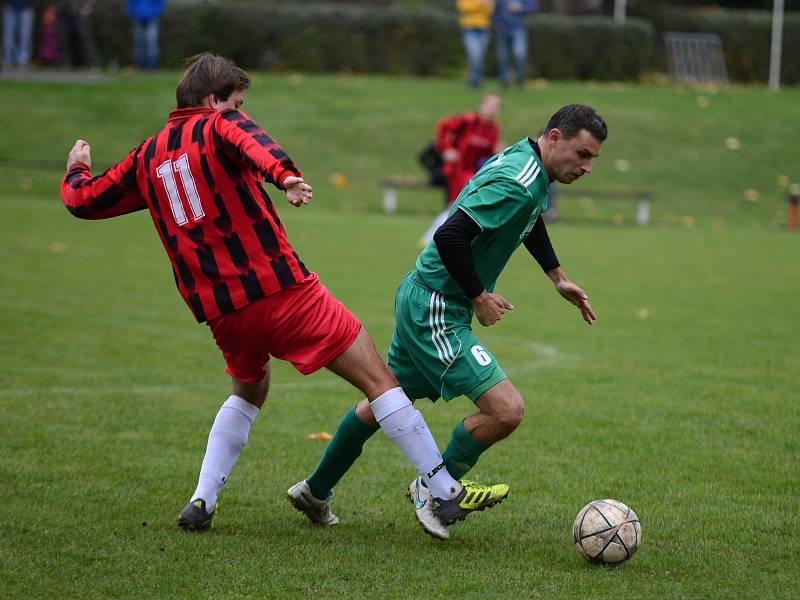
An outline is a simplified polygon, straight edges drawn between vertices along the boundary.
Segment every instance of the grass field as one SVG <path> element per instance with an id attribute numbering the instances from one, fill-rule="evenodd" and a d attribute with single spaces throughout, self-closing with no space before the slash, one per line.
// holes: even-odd
<path id="1" fill-rule="evenodd" d="M 563 199 L 564 219 L 549 229 L 560 258 L 572 278 L 587 289 L 600 320 L 590 329 L 556 294 L 524 251 L 515 256 L 497 287 L 517 308 L 498 325 L 477 332 L 527 399 L 526 421 L 514 435 L 483 456 L 475 477 L 509 482 L 510 500 L 453 528 L 451 541 L 439 543 L 421 534 L 402 491 L 413 475 L 399 452 L 379 435 L 369 442 L 362 458 L 338 488 L 334 506 L 343 523 L 330 531 L 313 528 L 282 499 L 286 488 L 312 470 L 325 444 L 305 439 L 309 433 L 333 429 L 358 394 L 326 372 L 304 379 L 285 364 L 274 363 L 272 393 L 222 499 L 215 530 L 201 536 L 177 532 L 172 521 L 194 488 L 209 426 L 228 389 L 221 359 L 205 327 L 196 325 L 174 288 L 168 262 L 145 213 L 99 223 L 75 221 L 59 204 L 59 166 L 76 136 L 92 142 L 97 164 L 108 164 L 161 124 L 172 103 L 175 73 L 147 77 L 120 77 L 89 86 L 0 82 L 0 160 L 0 198 L 0 423 L 0 586 L 4 598 L 474 597 L 603 598 L 797 598 L 800 540 L 800 412 L 798 408 L 800 271 L 800 234 L 785 232 L 785 203 L 778 175 L 800 180 L 796 150 L 800 127 L 800 89 L 771 94 L 753 87 L 704 92 L 658 85 L 537 84 L 507 93 L 503 122 L 509 142 L 537 131 L 551 111 L 569 100 L 593 103 L 609 122 L 610 138 L 591 176 L 575 187 L 653 190 L 655 224 L 644 229 L 631 224 L 632 205 Z M 280 212 L 300 256 L 366 324 L 383 353 L 390 338 L 393 289 L 415 260 L 417 239 L 439 204 L 434 191 L 402 194 L 400 215 L 380 215 L 378 178 L 389 173 L 416 173 L 415 155 L 440 115 L 472 107 L 476 100 L 457 81 L 307 76 L 258 76 L 244 108 L 282 142 L 316 188 L 315 205 L 298 211 L 284 205 Z M 630 563 L 618 569 L 591 568 L 571 547 L 571 521 L 586 501 L 603 497 L 618 498 L 635 508 L 643 524 L 644 545 Z M 466 399 L 444 404 L 418 403 L 441 445 L 471 406 Z M 349 178 L 343 189 L 329 183 L 333 172 Z M 742 200 L 748 187 L 759 193 L 757 202 Z M 620 158 L 631 163 L 627 173 L 614 169 Z M 740 150 L 726 148 L 728 137 L 739 139 Z"/>

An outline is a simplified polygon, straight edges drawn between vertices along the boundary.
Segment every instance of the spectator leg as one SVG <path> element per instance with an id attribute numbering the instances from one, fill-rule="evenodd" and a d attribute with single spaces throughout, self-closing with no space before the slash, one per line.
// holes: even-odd
<path id="1" fill-rule="evenodd" d="M 520 85 L 524 83 L 526 77 L 528 52 L 528 38 L 526 29 L 524 27 L 516 29 L 512 34 L 512 38 L 511 43 L 515 66 L 516 83 Z"/>
<path id="2" fill-rule="evenodd" d="M 27 66 L 30 61 L 32 53 L 32 41 L 34 21 L 34 13 L 33 8 L 26 8 L 18 11 L 17 16 L 17 21 L 19 38 L 18 42 L 17 51 L 16 62 L 18 66 Z"/>
<path id="3" fill-rule="evenodd" d="M 154 70 L 158 67 L 159 61 L 159 39 L 160 23 L 158 18 L 153 18 L 144 25 L 143 38 L 144 36 L 144 64 L 146 69 L 150 70 Z"/>
<path id="4" fill-rule="evenodd" d="M 96 44 L 91 26 L 90 16 L 79 11 L 75 20 L 76 35 L 83 63 L 90 68 L 98 68 L 100 65 L 99 53 Z"/>
<path id="5" fill-rule="evenodd" d="M 469 86 L 476 87 L 480 86 L 483 74 L 483 64 L 489 39 L 489 31 L 481 29 L 464 29 L 462 35 L 468 60 L 469 72 Z"/>
<path id="6" fill-rule="evenodd" d="M 14 61 L 14 50 L 15 18 L 14 9 L 9 5 L 4 5 L 2 13 L 2 31 L 3 55 L 2 60 L 5 65 L 12 65 Z"/>
<path id="7" fill-rule="evenodd" d="M 509 81 L 508 73 L 509 67 L 509 37 L 507 32 L 501 31 L 497 31 L 495 36 L 496 42 L 496 49 L 498 72 L 498 81 L 504 86 L 508 85 Z"/>

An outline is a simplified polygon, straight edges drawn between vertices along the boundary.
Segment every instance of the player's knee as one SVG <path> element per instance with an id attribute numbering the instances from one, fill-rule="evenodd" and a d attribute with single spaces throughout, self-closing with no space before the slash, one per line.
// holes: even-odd
<path id="1" fill-rule="evenodd" d="M 399 387 L 399 383 L 386 364 L 381 360 L 374 362 L 368 366 L 368 370 L 364 373 L 367 380 L 366 384 L 362 390 L 368 398 L 376 398 L 391 389 Z"/>
<path id="2" fill-rule="evenodd" d="M 257 407 L 261 408 L 265 402 L 269 391 L 269 377 L 265 377 L 262 381 L 254 383 L 244 382 L 234 378 L 233 383 L 233 393 L 238 396 Z"/>
<path id="3" fill-rule="evenodd" d="M 374 376 L 374 382 L 380 387 L 384 387 L 388 390 L 400 386 L 396 378 L 386 364 L 381 361 L 380 364 L 380 369 L 376 364 Z"/>
<path id="4" fill-rule="evenodd" d="M 369 400 L 363 399 L 356 405 L 355 410 L 356 416 L 364 423 L 373 427 L 377 427 L 378 424 L 369 405 Z"/>
<path id="5" fill-rule="evenodd" d="M 513 432 L 521 423 L 524 416 L 524 403 L 521 397 L 509 399 L 504 405 L 502 410 L 495 416 L 499 427 L 506 436 Z"/>

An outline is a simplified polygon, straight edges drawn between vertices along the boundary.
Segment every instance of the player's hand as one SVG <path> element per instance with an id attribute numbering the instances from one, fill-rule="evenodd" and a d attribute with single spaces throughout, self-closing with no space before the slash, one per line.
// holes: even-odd
<path id="1" fill-rule="evenodd" d="M 588 295 L 579 287 L 573 283 L 567 280 L 562 280 L 555 283 L 556 288 L 563 298 L 575 305 L 579 309 L 584 320 L 590 325 L 596 320 L 596 316 L 591 306 L 588 301 Z"/>
<path id="2" fill-rule="evenodd" d="M 75 163 L 80 162 L 86 163 L 91 169 L 91 146 L 85 141 L 78 138 L 69 153 L 67 163 L 67 170 L 69 170 Z"/>
<path id="3" fill-rule="evenodd" d="M 481 325 L 488 327 L 494 324 L 501 319 L 503 314 L 508 311 L 514 309 L 511 304 L 498 294 L 488 292 L 484 290 L 482 294 L 472 300 L 476 316 Z"/>
<path id="4" fill-rule="evenodd" d="M 458 150 L 451 148 L 446 148 L 442 153 L 442 160 L 446 163 L 454 163 L 458 161 L 460 157 Z"/>
<path id="5" fill-rule="evenodd" d="M 290 176 L 283 181 L 283 185 L 286 191 L 286 195 L 289 202 L 296 207 L 307 205 L 311 200 L 313 196 L 313 188 L 300 177 Z"/>

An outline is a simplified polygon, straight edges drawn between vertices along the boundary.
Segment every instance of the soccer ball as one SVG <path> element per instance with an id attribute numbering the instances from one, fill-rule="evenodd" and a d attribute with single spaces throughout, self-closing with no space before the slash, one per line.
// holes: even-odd
<path id="1" fill-rule="evenodd" d="M 640 522 L 635 512 L 622 502 L 610 499 L 592 501 L 580 510 L 574 522 L 573 535 L 577 551 L 588 561 L 594 564 L 618 565 L 630 559 L 639 547 L 642 535 Z"/>

